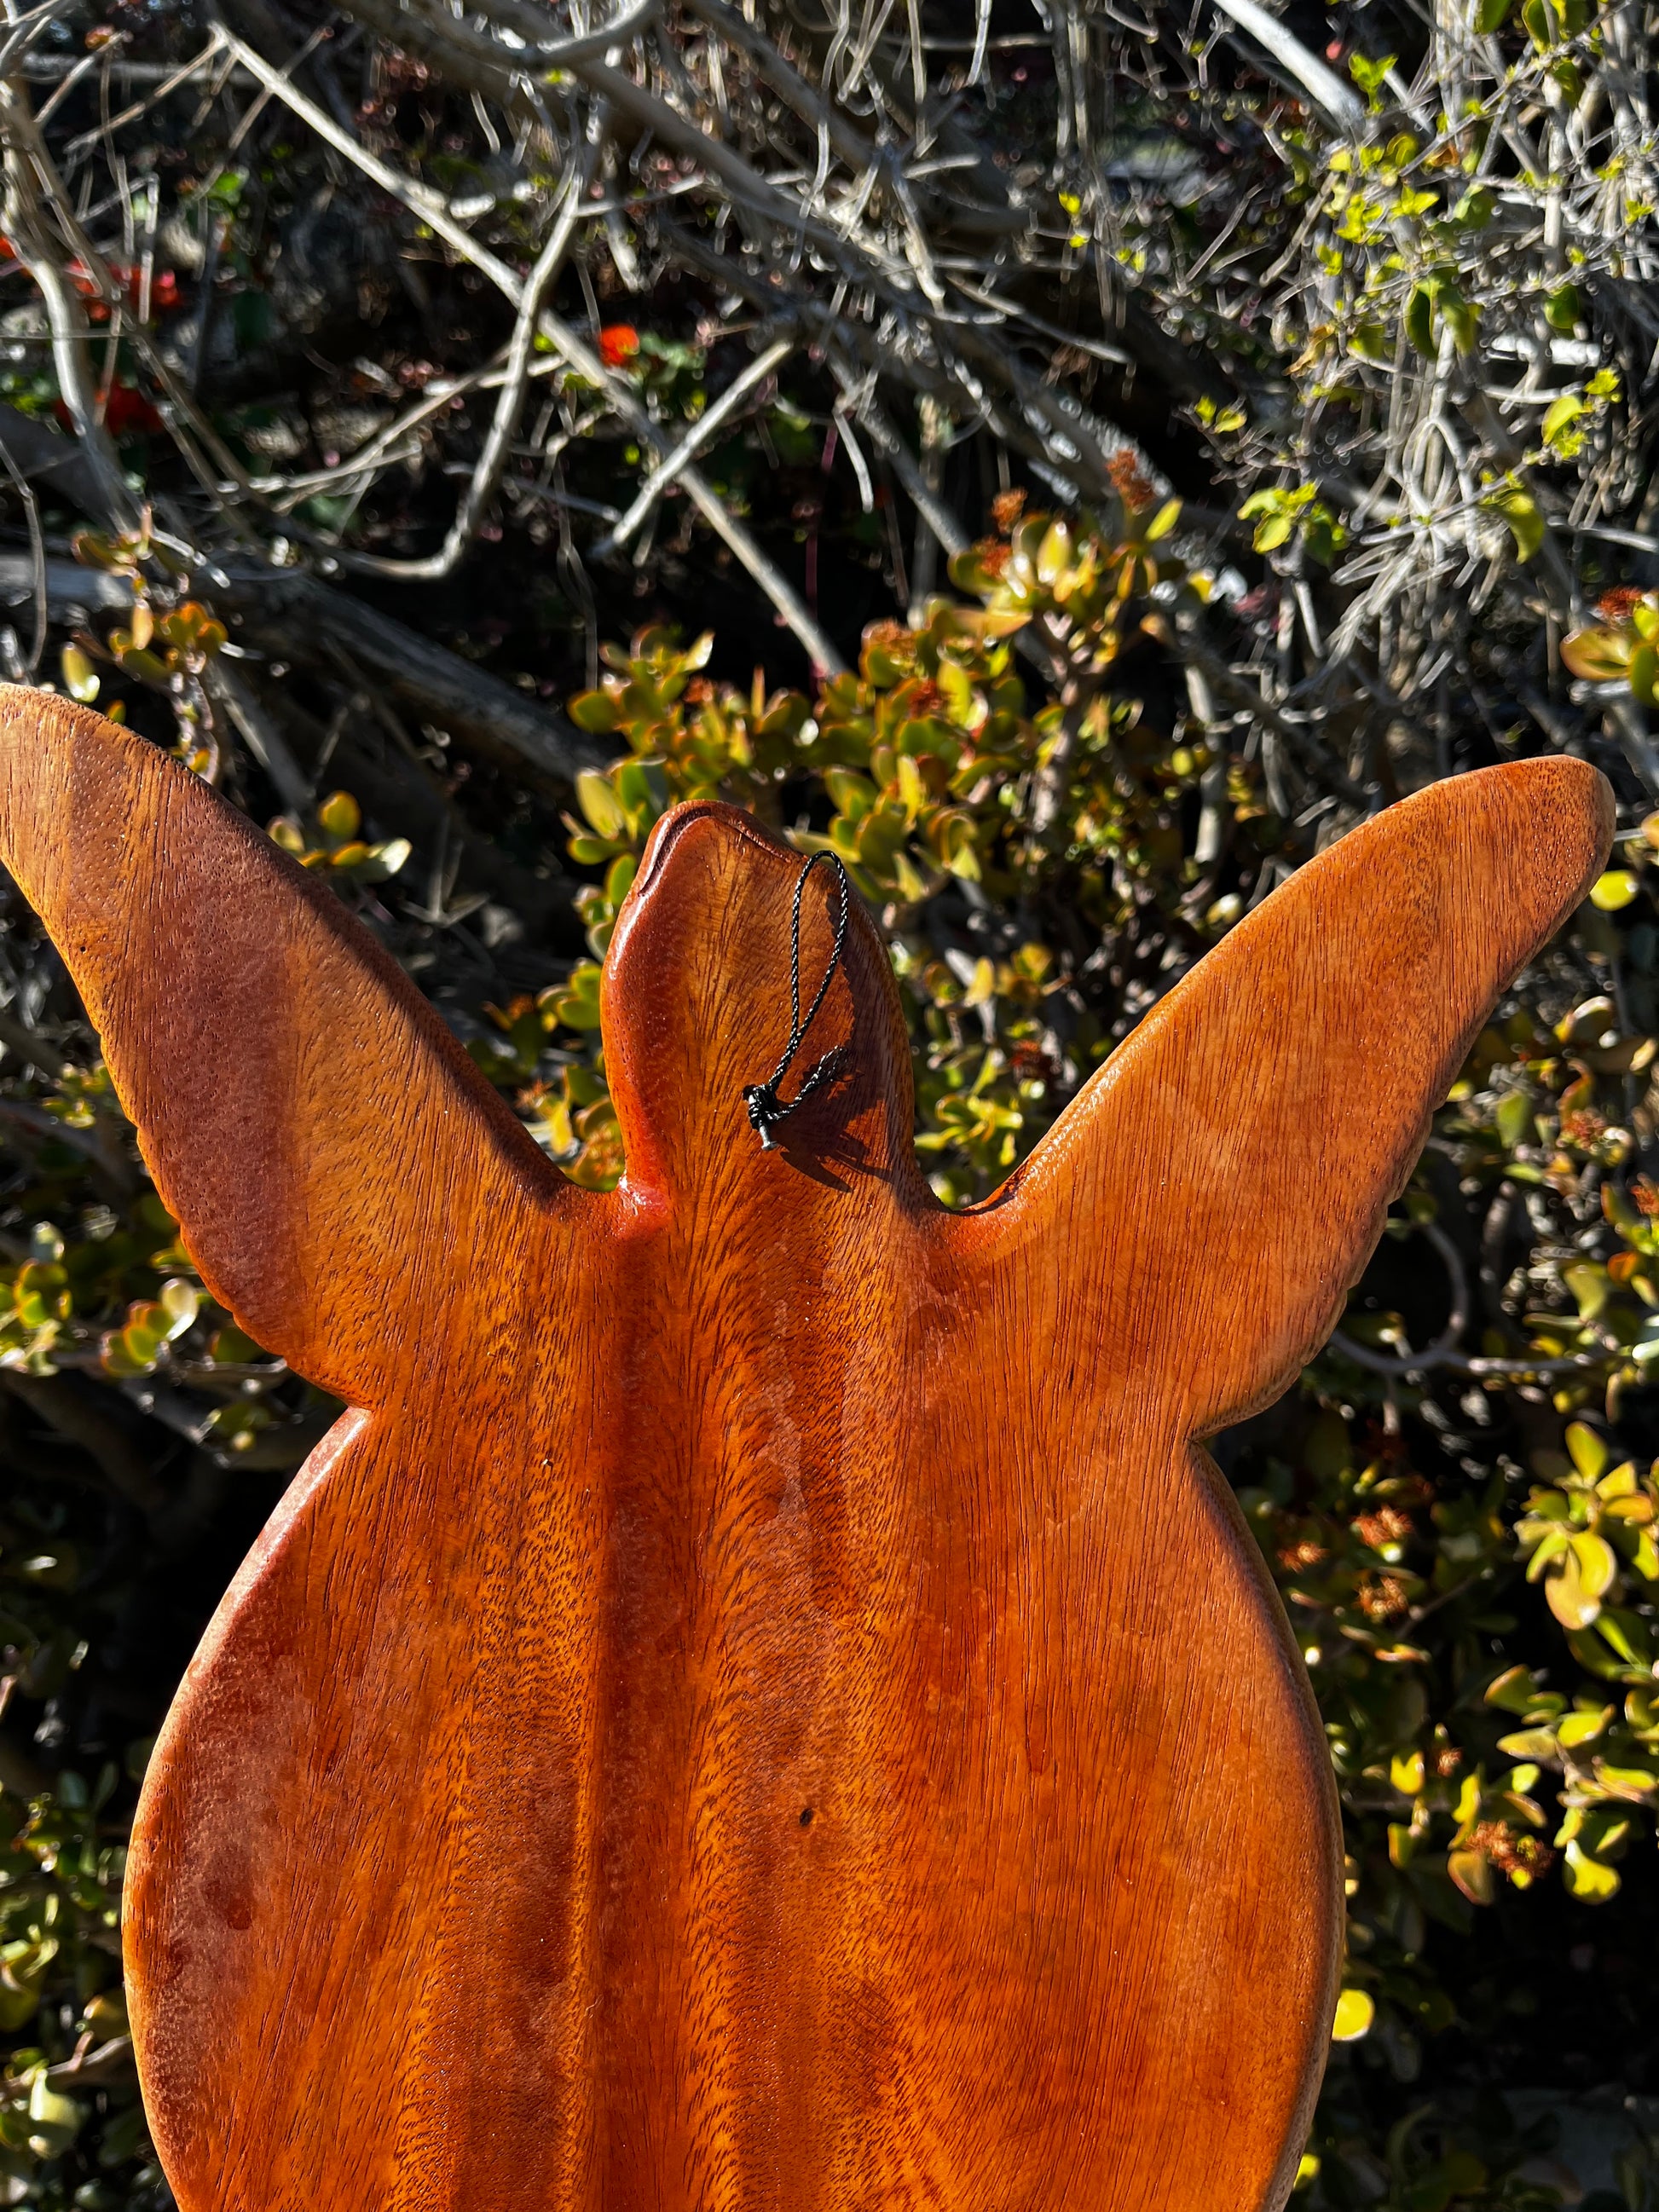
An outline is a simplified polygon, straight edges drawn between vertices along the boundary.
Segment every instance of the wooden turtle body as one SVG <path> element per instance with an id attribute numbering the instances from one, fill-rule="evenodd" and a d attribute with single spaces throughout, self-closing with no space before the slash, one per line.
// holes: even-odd
<path id="1" fill-rule="evenodd" d="M 159 1739 L 137 1821 L 125 1910 L 131 2014 L 152 2132 L 183 2212 L 1244 2212 L 1281 2204 L 1297 2164 L 1329 2030 L 1340 1938 L 1342 1848 L 1322 1732 L 1279 1604 L 1231 1497 L 1194 1441 L 1277 1394 L 1333 1323 L 1470 1040 L 1498 994 L 1582 895 L 1611 833 L 1606 785 L 1571 760 L 1500 768 L 1435 787 L 1353 833 L 1260 907 L 1153 1010 L 995 1200 L 965 1215 L 939 1208 L 915 1161 L 908 1048 L 882 942 L 859 910 L 811 1043 L 848 1048 L 840 1073 L 763 1151 L 740 1097 L 778 1056 L 798 859 L 726 807 L 682 807 L 659 825 L 605 964 L 604 1035 L 629 1171 L 613 1194 L 567 1184 L 334 896 L 176 763 L 85 710 L 13 690 L 0 708 L 0 852 L 74 972 L 155 1177 L 209 1286 L 254 1337 L 352 1407 L 295 1482 L 216 1614 Z M 815 874 L 804 902 L 803 970 L 823 972 L 835 891 Z"/>

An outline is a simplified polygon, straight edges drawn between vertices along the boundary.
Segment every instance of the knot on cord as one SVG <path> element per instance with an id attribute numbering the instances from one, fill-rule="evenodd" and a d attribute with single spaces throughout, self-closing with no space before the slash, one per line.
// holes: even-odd
<path id="1" fill-rule="evenodd" d="M 742 1096 L 750 1123 L 760 1135 L 763 1149 L 775 1149 L 774 1132 L 793 1112 L 839 1071 L 847 1056 L 847 1047 L 838 1045 L 822 1055 L 800 1081 L 793 1096 L 785 1100 L 778 1089 L 788 1073 L 841 964 L 850 912 L 851 890 L 843 865 L 833 853 L 821 853 L 808 857 L 797 878 L 793 905 L 791 951 L 791 1030 L 780 1059 L 768 1079 L 744 1086 Z M 807 878 L 821 860 L 830 867 L 837 878 L 840 897 L 833 945 L 822 981 L 804 1017 L 800 1006 L 800 928 L 802 901 Z"/>

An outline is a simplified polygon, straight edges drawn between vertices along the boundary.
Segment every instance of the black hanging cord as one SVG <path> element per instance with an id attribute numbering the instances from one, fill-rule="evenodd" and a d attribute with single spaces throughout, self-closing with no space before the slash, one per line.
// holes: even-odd
<path id="1" fill-rule="evenodd" d="M 763 1149 L 775 1149 L 774 1130 L 812 1094 L 837 1073 L 846 1056 L 847 1047 L 838 1045 L 822 1056 L 801 1081 L 794 1097 L 786 1102 L 779 1097 L 778 1087 L 788 1072 L 841 965 L 850 913 L 851 892 L 844 866 L 834 854 L 825 852 L 811 855 L 801 868 L 795 887 L 792 919 L 791 975 L 791 1033 L 776 1066 L 767 1081 L 744 1086 L 742 1095 L 751 1124 L 759 1133 Z M 800 1012 L 800 927 L 802 900 L 808 877 L 819 860 L 831 867 L 839 883 L 840 900 L 832 951 L 822 981 L 804 1019 Z"/>

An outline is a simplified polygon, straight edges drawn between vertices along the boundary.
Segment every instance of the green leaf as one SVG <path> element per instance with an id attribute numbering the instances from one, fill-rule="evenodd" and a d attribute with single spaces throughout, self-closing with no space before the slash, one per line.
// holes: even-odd
<path id="1" fill-rule="evenodd" d="M 1374 112 L 1380 105 L 1380 94 L 1389 71 L 1394 68 L 1397 57 L 1392 53 L 1375 58 L 1356 53 L 1349 57 L 1348 68 L 1352 80 L 1367 98 Z"/>
<path id="2" fill-rule="evenodd" d="M 1497 1677 L 1485 1692 L 1485 1703 L 1519 1714 L 1524 1714 L 1534 1702 L 1534 1688 L 1531 1670 L 1522 1665 L 1513 1665 Z"/>
<path id="3" fill-rule="evenodd" d="M 147 2142 L 147 2122 L 142 2104 L 137 2102 L 106 2122 L 100 2139 L 98 2156 L 100 2166 L 106 2169 L 120 2165 L 140 2153 Z"/>
<path id="4" fill-rule="evenodd" d="M 1647 1624 L 1639 1614 L 1623 1608 L 1604 1607 L 1595 1626 L 1598 1636 L 1626 1665 L 1638 1667 L 1644 1675 L 1650 1674 L 1652 1655 L 1651 1638 Z"/>
<path id="5" fill-rule="evenodd" d="M 618 855 L 607 871 L 605 885 L 605 896 L 613 907 L 620 907 L 635 881 L 639 864 L 636 856 L 630 852 Z"/>
<path id="6" fill-rule="evenodd" d="M 1490 223 L 1496 211 L 1496 203 L 1492 194 L 1483 186 L 1472 185 L 1462 196 L 1452 211 L 1451 219 L 1468 230 L 1482 229 Z"/>
<path id="7" fill-rule="evenodd" d="M 172 1278 L 162 1284 L 159 1302 L 167 1316 L 166 1335 L 170 1340 L 186 1332 L 196 1320 L 201 1302 L 201 1294 L 195 1285 L 182 1278 Z"/>
<path id="8" fill-rule="evenodd" d="M 262 1359 L 266 1356 L 257 1342 L 231 1323 L 217 1331 L 210 1341 L 209 1356 L 215 1363 L 223 1364 L 247 1364 Z"/>
<path id="9" fill-rule="evenodd" d="M 1455 286 L 1445 283 L 1441 289 L 1437 302 L 1438 311 L 1446 326 L 1451 332 L 1455 348 L 1460 355 L 1467 355 L 1474 350 L 1478 340 L 1480 308 L 1477 303 L 1468 301 Z"/>
<path id="10" fill-rule="evenodd" d="M 1419 283 L 1413 289 L 1407 300 L 1405 315 L 1405 328 L 1408 342 L 1421 356 L 1432 359 L 1437 350 L 1434 331 L 1434 297 L 1426 285 Z"/>
<path id="11" fill-rule="evenodd" d="M 568 847 L 570 856 L 580 865 L 596 865 L 606 863 L 614 856 L 615 842 L 577 834 L 570 838 Z"/>
<path id="12" fill-rule="evenodd" d="M 35 2076 L 29 2095 L 28 2115 L 30 2124 L 29 2148 L 46 2159 L 58 2156 L 72 2143 L 83 2119 L 83 2109 L 76 2101 L 53 2090 L 47 2084 L 44 2066 Z"/>
<path id="13" fill-rule="evenodd" d="M 1512 1151 L 1521 1145 L 1536 1140 L 1537 1130 L 1533 1103 L 1527 1091 L 1513 1090 L 1504 1094 L 1498 1104 L 1495 1118 L 1499 1139 L 1506 1150 Z"/>
<path id="14" fill-rule="evenodd" d="M 616 771 L 614 786 L 633 829 L 637 832 L 649 827 L 668 808 L 670 796 L 664 763 L 659 759 L 636 759 L 625 760 Z"/>
<path id="15" fill-rule="evenodd" d="M 591 734 L 602 735 L 611 733 L 617 728 L 619 718 L 617 704 L 609 693 L 601 688 L 578 694 L 568 702 L 568 713 L 578 727 Z"/>

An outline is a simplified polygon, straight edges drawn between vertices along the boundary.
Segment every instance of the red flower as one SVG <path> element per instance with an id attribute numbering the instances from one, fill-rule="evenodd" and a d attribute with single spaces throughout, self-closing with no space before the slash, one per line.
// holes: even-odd
<path id="1" fill-rule="evenodd" d="M 118 439 L 134 434 L 151 434 L 163 429 L 162 419 L 150 401 L 130 384 L 117 383 L 109 391 L 104 410 L 105 426 L 112 436 Z M 66 428 L 74 427 L 69 410 L 60 399 L 53 410 L 58 419 Z"/>
<path id="2" fill-rule="evenodd" d="M 603 328 L 599 334 L 599 346 L 601 360 L 607 368 L 615 369 L 624 368 L 640 351 L 639 332 L 633 325 L 615 325 Z"/>
<path id="3" fill-rule="evenodd" d="M 118 438 L 133 433 L 153 434 L 163 429 L 162 419 L 150 401 L 130 385 L 116 383 L 109 392 L 105 411 L 105 425 L 112 436 Z"/>
<path id="4" fill-rule="evenodd" d="M 1128 513 L 1136 517 L 1154 504 L 1157 497 L 1156 489 L 1144 473 L 1134 453 L 1129 448 L 1121 448 L 1108 459 L 1107 471 Z"/>
<path id="5" fill-rule="evenodd" d="M 1606 621 L 1616 623 L 1628 623 L 1632 610 L 1644 597 L 1644 590 L 1637 586 L 1618 586 L 1603 594 L 1596 602 L 1596 612 Z"/>

